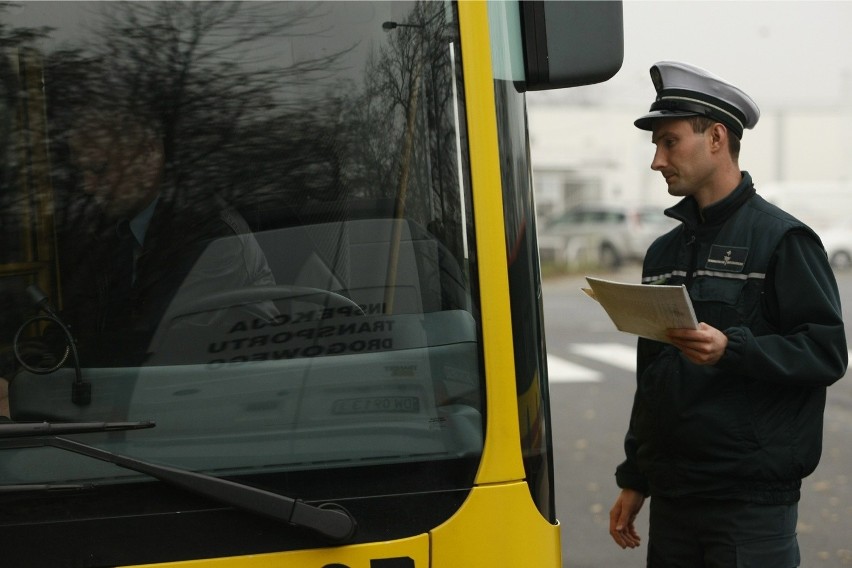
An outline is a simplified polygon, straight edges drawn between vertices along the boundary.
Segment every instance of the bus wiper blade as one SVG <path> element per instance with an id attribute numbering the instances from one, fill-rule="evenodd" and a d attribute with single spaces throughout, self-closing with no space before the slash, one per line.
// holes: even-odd
<path id="1" fill-rule="evenodd" d="M 151 428 L 155 426 L 155 422 L 149 421 L 134 422 L 62 422 L 58 423 L 42 422 L 0 422 L 0 439 L 28 437 L 64 435 L 84 433 L 120 431 Z"/>
<path id="2" fill-rule="evenodd" d="M 92 484 L 17 484 L 15 485 L 0 485 L 0 494 L 5 493 L 45 492 L 51 492 L 55 491 L 59 492 L 84 490 L 93 488 Z"/>
<path id="3" fill-rule="evenodd" d="M 289 523 L 294 526 L 308 528 L 336 542 L 348 541 L 355 533 L 356 523 L 346 510 L 332 503 L 316 506 L 292 498 L 205 474 L 152 463 L 118 454 L 62 437 L 44 437 L 45 445 L 62 449 L 114 464 L 124 468 L 143 473 L 167 483 L 244 510 Z"/>

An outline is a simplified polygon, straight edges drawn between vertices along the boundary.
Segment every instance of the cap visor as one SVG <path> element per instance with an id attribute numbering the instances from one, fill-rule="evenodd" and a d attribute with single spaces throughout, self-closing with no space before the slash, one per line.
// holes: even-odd
<path id="1" fill-rule="evenodd" d="M 640 129 L 649 131 L 653 130 L 652 124 L 654 119 L 679 118 L 693 116 L 697 116 L 697 113 L 685 111 L 659 110 L 655 110 L 635 120 L 634 125 Z"/>

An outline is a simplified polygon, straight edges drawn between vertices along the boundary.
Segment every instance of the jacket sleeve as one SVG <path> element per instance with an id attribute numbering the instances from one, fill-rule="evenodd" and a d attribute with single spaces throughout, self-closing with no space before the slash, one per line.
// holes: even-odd
<path id="1" fill-rule="evenodd" d="M 639 471 L 636 459 L 639 444 L 634 432 L 634 422 L 640 403 L 638 393 L 638 384 L 631 413 L 629 426 L 624 442 L 624 446 L 626 459 L 616 468 L 616 480 L 617 486 L 623 489 L 631 489 L 641 492 L 647 497 L 649 493 L 649 484 L 644 475 Z M 642 371 L 659 350 L 660 344 L 650 340 L 639 338 L 637 349 L 637 377 L 641 376 Z"/>
<path id="2" fill-rule="evenodd" d="M 641 493 L 647 497 L 649 494 L 649 486 L 645 477 L 638 469 L 635 459 L 635 455 L 637 442 L 631 428 L 628 432 L 625 438 L 625 450 L 628 457 L 616 468 L 616 482 L 617 486 L 623 489 L 632 489 Z"/>
<path id="3" fill-rule="evenodd" d="M 819 241 L 803 231 L 790 232 L 781 240 L 767 271 L 763 307 L 766 318 L 776 326 L 778 333 L 756 336 L 747 327 L 733 327 L 723 330 L 728 338 L 728 347 L 718 367 L 758 379 L 788 385 L 828 386 L 841 378 L 846 370 L 848 354 L 837 284 L 825 253 Z"/>

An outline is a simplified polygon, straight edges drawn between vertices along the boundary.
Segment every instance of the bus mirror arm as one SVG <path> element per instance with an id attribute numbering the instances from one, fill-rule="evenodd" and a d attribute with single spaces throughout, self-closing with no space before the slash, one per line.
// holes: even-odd
<path id="1" fill-rule="evenodd" d="M 310 529 L 336 543 L 348 542 L 355 533 L 357 524 L 350 514 L 341 506 L 331 503 L 316 506 L 299 500 L 210 475 L 157 464 L 121 455 L 60 436 L 44 437 L 43 444 L 106 462 L 148 475 L 164 482 L 243 510 L 285 522 L 293 526 Z"/>

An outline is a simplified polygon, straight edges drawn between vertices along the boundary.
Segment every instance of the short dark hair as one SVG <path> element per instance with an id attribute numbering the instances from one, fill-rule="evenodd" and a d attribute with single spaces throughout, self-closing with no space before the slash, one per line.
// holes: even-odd
<path id="1" fill-rule="evenodd" d="M 710 118 L 699 115 L 687 117 L 686 120 L 691 123 L 694 133 L 702 133 L 718 122 Z M 740 138 L 726 126 L 729 134 L 728 139 L 728 146 L 729 152 L 734 161 L 737 161 L 739 156 L 741 145 Z"/>

